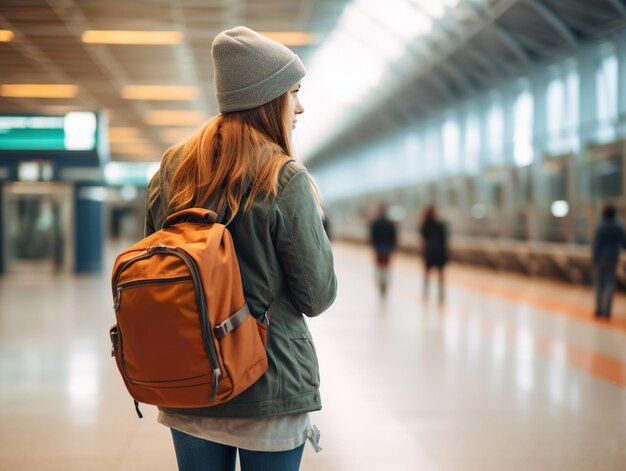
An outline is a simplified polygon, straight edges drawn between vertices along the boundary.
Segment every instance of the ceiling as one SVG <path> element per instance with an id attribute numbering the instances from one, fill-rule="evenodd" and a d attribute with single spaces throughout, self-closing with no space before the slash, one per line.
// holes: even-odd
<path id="1" fill-rule="evenodd" d="M 79 93 L 73 98 L 24 98 L 0 97 L 0 112 L 61 114 L 73 110 L 105 110 L 112 130 L 112 160 L 158 160 L 164 149 L 189 134 L 208 117 L 216 113 L 210 52 L 212 40 L 219 31 L 241 23 L 258 31 L 303 31 L 317 34 L 317 42 L 292 48 L 307 64 L 316 49 L 335 26 L 349 0 L 0 0 L 0 28 L 14 31 L 13 41 L 0 43 L 0 84 L 40 83 L 77 85 Z M 346 123 L 319 139 L 320 144 L 309 156 L 312 163 L 325 160 L 348 146 L 373 138 L 401 123 L 494 85 L 537 64 L 576 49 L 581 43 L 622 27 L 626 22 L 626 0 L 462 0 L 451 15 L 437 22 L 433 33 L 415 43 L 415 47 L 407 51 L 402 69 L 390 71 L 397 76 L 395 87 L 379 87 Z M 161 30 L 182 32 L 185 38 L 176 45 L 134 45 L 86 44 L 80 39 L 85 30 Z M 122 95 L 127 85 L 181 85 L 197 87 L 199 94 L 192 100 L 125 99 Z M 197 112 L 182 117 L 175 125 L 160 124 L 159 117 L 175 115 L 174 110 Z M 392 8 L 395 0 L 370 0 L 384 8 Z"/>
<path id="2" fill-rule="evenodd" d="M 105 110 L 112 130 L 111 139 L 112 160 L 158 160 L 163 150 L 189 133 L 217 111 L 213 85 L 213 70 L 210 52 L 213 39 L 217 33 L 229 27 L 242 24 L 258 31 L 301 31 L 315 33 L 320 40 L 332 29 L 347 0 L 265 0 L 257 1 L 235 0 L 0 0 L 0 29 L 12 30 L 15 36 L 11 42 L 0 42 L 0 84 L 74 84 L 79 88 L 75 98 L 28 98 L 0 97 L 0 113 L 63 113 L 77 110 Z M 179 31 L 184 35 L 183 42 L 173 45 L 134 45 L 86 44 L 80 39 L 85 30 L 146 30 Z M 174 101 L 125 99 L 122 95 L 126 85 L 193 85 L 200 91 L 195 99 Z M 176 126 L 152 124 L 164 116 L 152 111 L 190 110 L 198 113 L 183 116 Z M 309 45 L 291 48 L 306 61 L 316 46 Z"/>
<path id="3" fill-rule="evenodd" d="M 410 69 L 401 71 L 407 78 L 394 87 L 381 86 L 371 95 L 375 98 L 344 123 L 342 127 L 312 153 L 310 167 L 326 162 L 393 131 L 402 125 L 441 110 L 468 97 L 489 89 L 512 77 L 522 76 L 533 67 L 572 54 L 584 43 L 602 38 L 626 25 L 626 0 L 620 0 L 478 0 L 463 0 L 447 20 L 436 25 L 436 34 L 431 34 L 405 56 L 403 63 L 394 71 L 399 73 L 401 66 Z"/>

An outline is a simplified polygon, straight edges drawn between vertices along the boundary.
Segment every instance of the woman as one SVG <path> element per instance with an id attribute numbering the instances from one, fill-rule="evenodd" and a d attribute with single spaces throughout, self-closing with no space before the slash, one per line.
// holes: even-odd
<path id="1" fill-rule="evenodd" d="M 428 298 L 430 270 L 435 267 L 438 271 L 438 291 L 439 301 L 443 302 L 445 297 L 444 290 L 444 267 L 448 260 L 447 245 L 447 233 L 445 225 L 437 219 L 434 206 L 430 205 L 425 209 L 419 229 L 422 239 L 422 251 L 424 259 L 425 268 L 424 273 L 424 298 Z"/>
<path id="2" fill-rule="evenodd" d="M 269 369 L 253 386 L 227 403 L 209 408 L 159 410 L 159 422 L 171 428 L 179 469 L 234 470 L 238 449 L 242 471 L 264 470 L 289 471 L 299 469 L 305 441 L 307 437 L 317 449 L 318 430 L 310 423 L 309 412 L 321 409 L 318 366 L 314 345 L 303 315 L 311 317 L 321 314 L 335 300 L 336 288 L 332 252 L 322 224 L 320 204 L 314 184 L 305 169 L 291 160 L 291 132 L 303 110 L 297 95 L 305 72 L 300 59 L 287 48 L 245 27 L 237 27 L 217 35 L 212 47 L 219 114 L 203 126 L 192 138 L 167 150 L 160 170 L 150 182 L 147 193 L 146 234 L 158 230 L 167 216 L 183 208 L 199 206 L 215 209 L 232 234 L 240 268 L 246 300 L 253 315 L 260 319 L 275 298 L 280 299 L 272 314 L 268 336 Z"/>
<path id="3" fill-rule="evenodd" d="M 396 248 L 397 240 L 397 233 L 395 225 L 388 217 L 387 212 L 387 205 L 381 202 L 377 216 L 370 225 L 370 240 L 375 252 L 376 258 L 376 277 L 381 297 L 386 296 L 390 275 L 390 267 L 392 255 Z"/>
<path id="4" fill-rule="evenodd" d="M 617 217 L 617 210 L 615 206 L 606 202 L 602 210 L 602 219 L 596 228 L 592 248 L 592 256 L 594 267 L 594 279 L 596 304 L 595 317 L 610 319 L 612 303 L 615 287 L 616 271 L 621 250 L 626 248 L 626 232 Z"/>

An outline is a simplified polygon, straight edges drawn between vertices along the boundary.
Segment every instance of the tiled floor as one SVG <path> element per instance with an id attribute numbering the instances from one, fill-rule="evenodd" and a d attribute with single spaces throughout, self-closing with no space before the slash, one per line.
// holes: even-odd
<path id="1" fill-rule="evenodd" d="M 421 276 L 418 258 L 402 255 L 394 260 L 393 286 L 386 302 L 381 302 L 374 288 L 371 255 L 364 247 L 335 244 L 340 290 L 336 304 L 325 314 L 309 322 L 320 358 L 324 409 L 312 417 L 322 432 L 323 453 L 315 454 L 309 446 L 305 453 L 302 471 L 435 470 L 465 471 L 558 470 L 626 470 L 626 296 L 617 296 L 614 321 L 602 324 L 591 319 L 592 296 L 590 288 L 460 266 L 450 267 L 446 305 L 421 299 Z M 145 418 L 139 421 L 109 354 L 108 326 L 113 322 L 108 273 L 97 276 L 10 275 L 0 280 L 0 470 L 168 470 L 177 469 L 168 431 L 156 423 L 154 408 L 143 406 Z"/>

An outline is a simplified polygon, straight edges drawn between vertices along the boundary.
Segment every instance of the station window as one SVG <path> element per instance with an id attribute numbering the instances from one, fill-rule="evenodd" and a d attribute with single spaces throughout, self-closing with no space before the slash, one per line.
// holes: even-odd
<path id="1" fill-rule="evenodd" d="M 565 86 L 562 77 L 555 77 L 549 84 L 547 90 L 547 123 L 548 139 L 547 146 L 551 153 L 556 153 L 560 152 L 560 143 L 564 126 L 565 116 Z"/>
<path id="2" fill-rule="evenodd" d="M 459 169 L 460 132 L 458 123 L 456 119 L 450 117 L 443 122 L 442 129 L 442 140 L 443 154 L 446 170 L 450 173 L 457 173 Z"/>
<path id="3" fill-rule="evenodd" d="M 480 124 L 476 115 L 471 111 L 466 118 L 465 127 L 464 152 L 464 157 L 465 171 L 469 174 L 473 175 L 479 172 L 480 165 L 479 161 L 481 140 L 480 131 Z"/>
<path id="4" fill-rule="evenodd" d="M 487 113 L 488 148 L 491 163 L 497 165 L 503 163 L 503 135 L 504 131 L 503 114 L 502 106 L 498 99 L 494 99 Z"/>
<path id="5" fill-rule="evenodd" d="M 614 125 L 617 119 L 618 113 L 618 62 L 615 49 L 610 43 L 604 43 L 599 50 L 600 56 L 597 70 L 596 71 L 596 111 L 598 123 L 598 139 L 605 141 L 610 140 L 614 138 Z"/>
<path id="6" fill-rule="evenodd" d="M 564 122 L 570 150 L 578 150 L 578 145 L 579 133 L 578 129 L 580 120 L 579 117 L 579 97 L 580 89 L 579 76 L 575 61 L 571 60 L 566 63 L 565 89 L 566 93 L 564 118 Z"/>
<path id="7" fill-rule="evenodd" d="M 520 92 L 515 102 L 513 119 L 514 127 L 513 133 L 514 153 L 514 160 L 516 165 L 521 167 L 531 164 L 533 160 L 533 98 L 529 90 L 526 89 Z"/>
<path id="8" fill-rule="evenodd" d="M 429 128 L 426 132 L 426 151 L 424 156 L 425 160 L 423 168 L 426 176 L 429 178 L 437 178 L 440 174 L 439 162 L 441 161 L 440 144 L 440 134 L 436 128 Z"/>
<path id="9" fill-rule="evenodd" d="M 623 192 L 622 185 L 622 163 L 621 158 L 617 157 L 609 159 L 590 162 L 590 170 L 592 195 L 596 198 L 601 199 L 621 197 Z"/>
<path id="10" fill-rule="evenodd" d="M 404 161 L 404 168 L 396 170 L 404 175 L 404 179 L 412 183 L 420 179 L 420 160 L 422 156 L 420 136 L 415 132 L 408 132 L 404 139 L 404 146 L 403 151 L 405 156 Z"/>

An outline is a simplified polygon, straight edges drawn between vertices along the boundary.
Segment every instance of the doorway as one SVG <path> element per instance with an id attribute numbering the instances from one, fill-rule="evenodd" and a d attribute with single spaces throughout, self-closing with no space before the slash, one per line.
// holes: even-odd
<path id="1" fill-rule="evenodd" d="M 49 272 L 53 273 L 73 271 L 74 262 L 73 251 L 73 185 L 64 183 L 12 183 L 3 186 L 3 222 L 2 226 L 4 246 L 4 272 Z"/>

